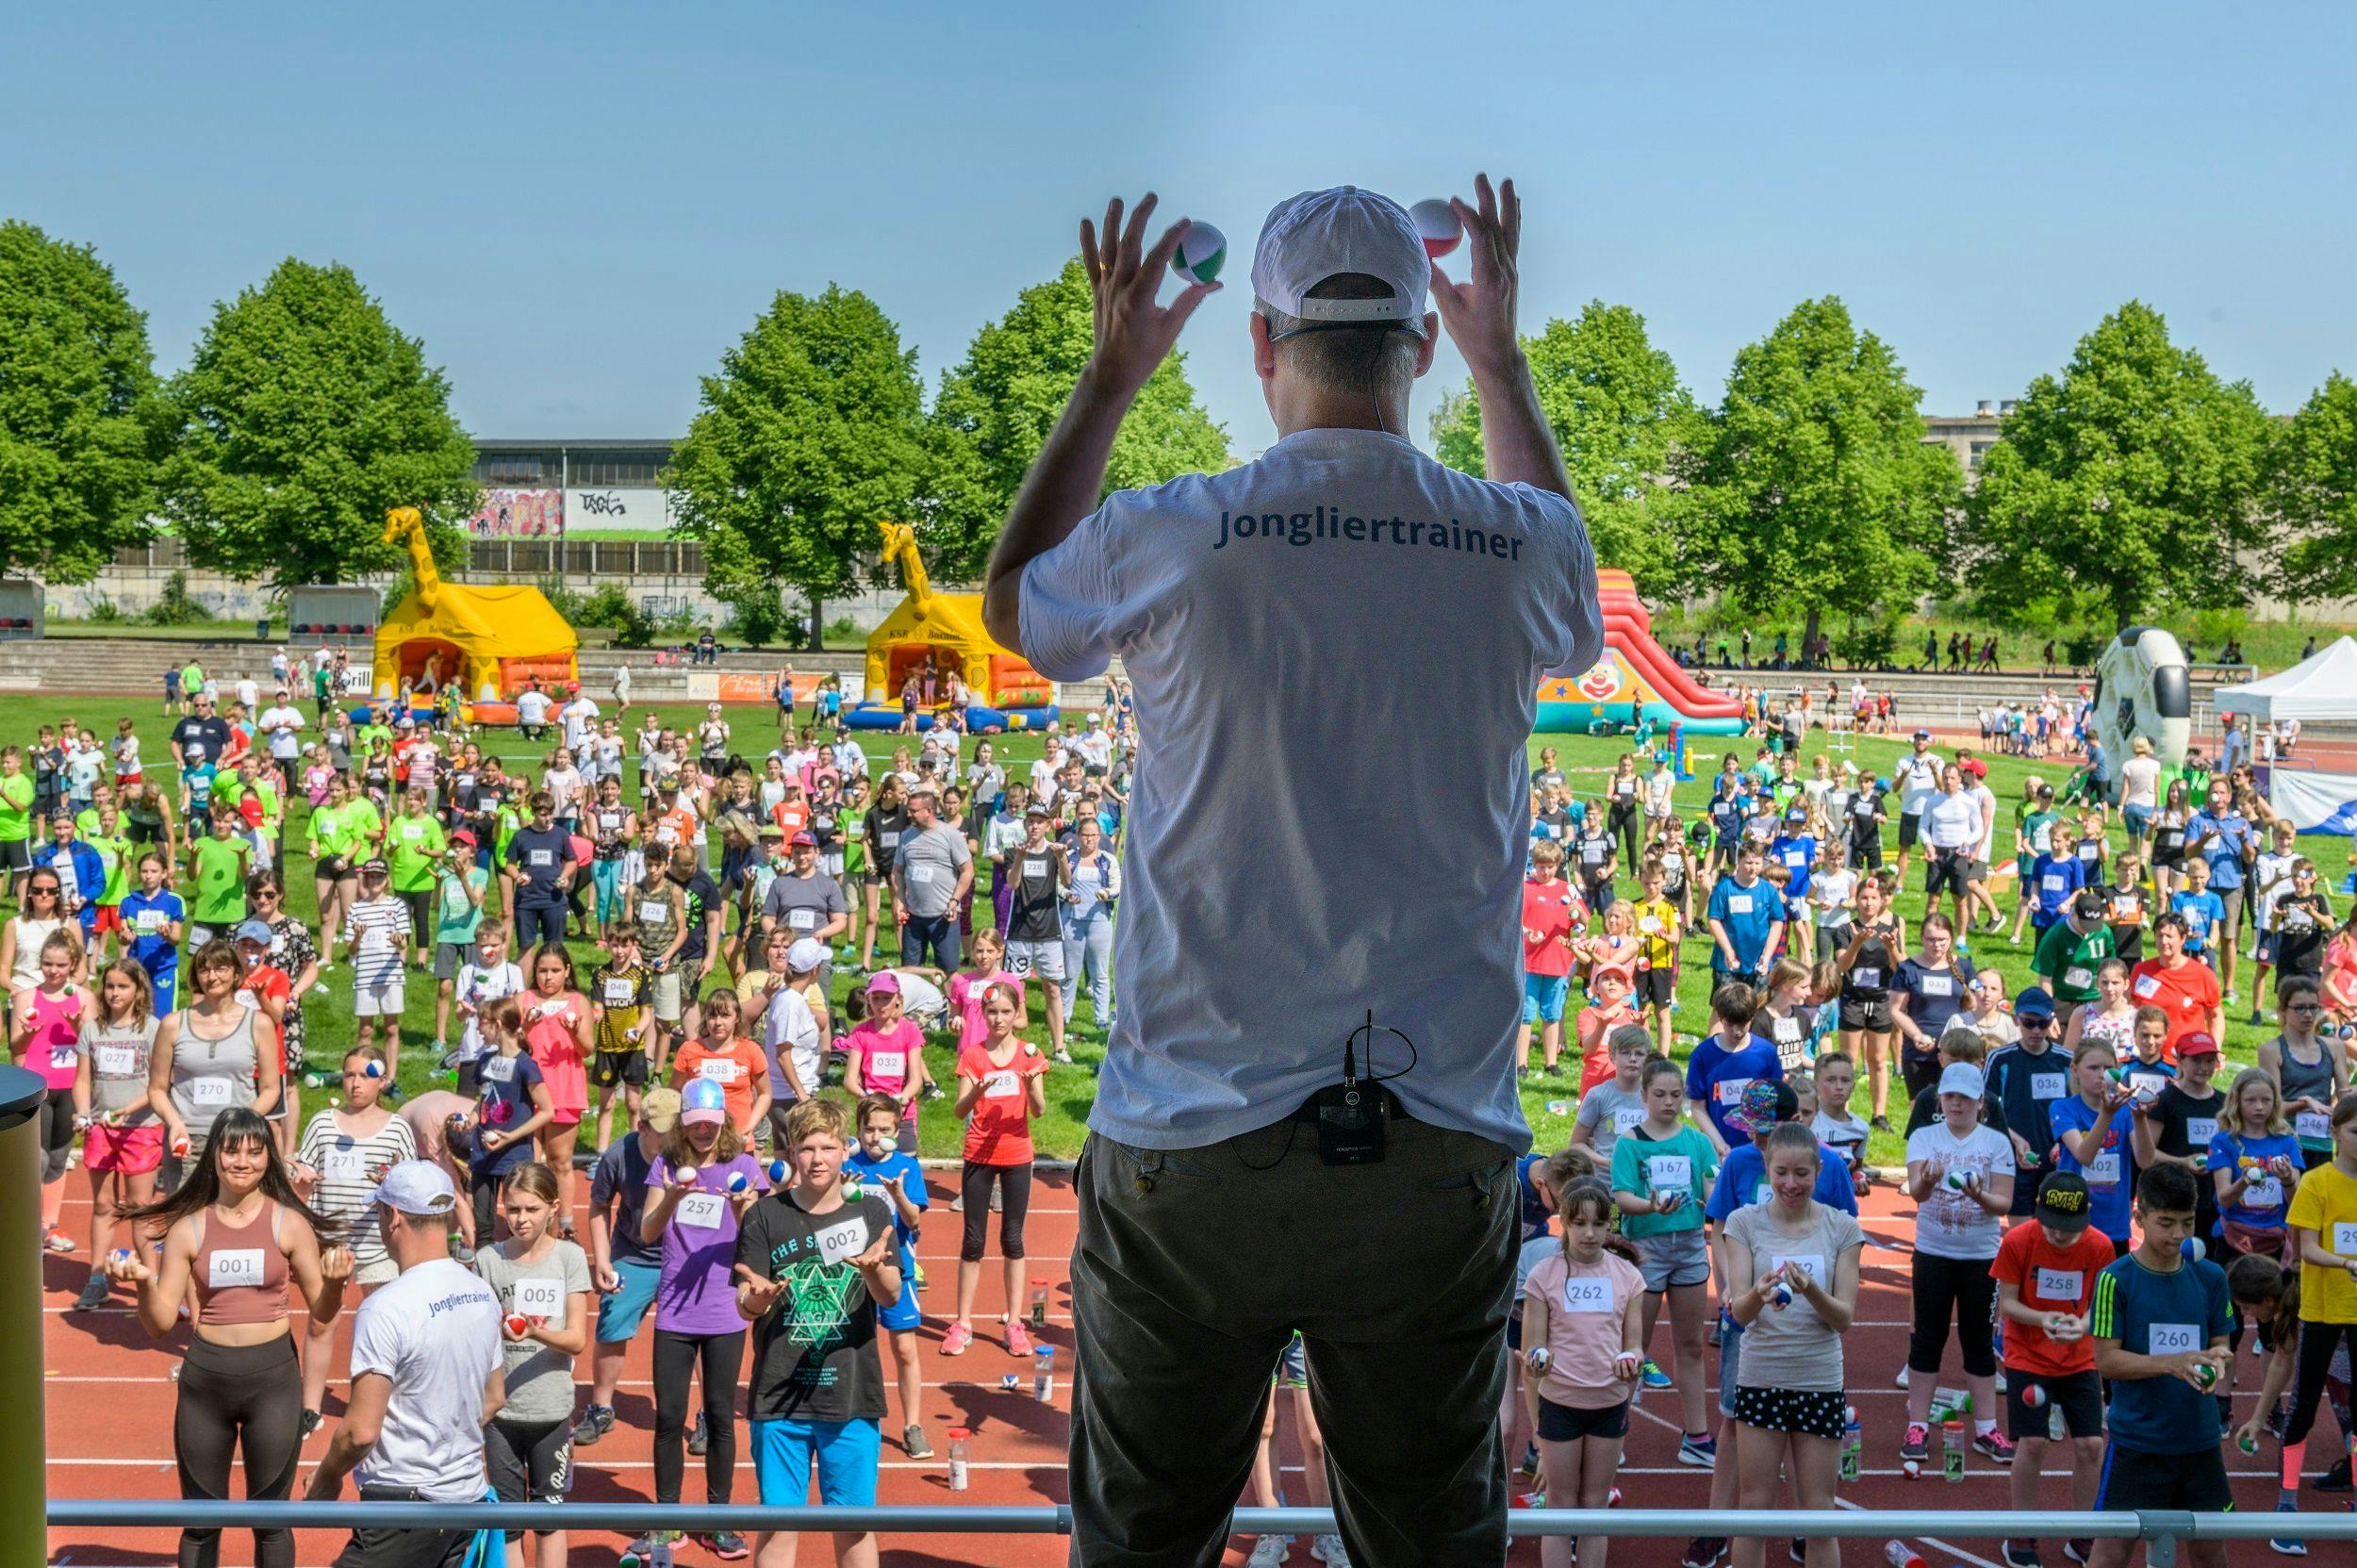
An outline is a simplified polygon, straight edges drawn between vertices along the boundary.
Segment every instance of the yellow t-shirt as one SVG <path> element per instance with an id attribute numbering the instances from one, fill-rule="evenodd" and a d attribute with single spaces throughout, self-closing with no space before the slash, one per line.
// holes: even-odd
<path id="1" fill-rule="evenodd" d="M 1640 934 L 1643 966 L 1648 968 L 1667 970 L 1674 966 L 1676 949 L 1677 909 L 1666 898 L 1638 902 L 1636 908 L 1637 929 Z M 1647 921 L 1655 922 L 1649 930 Z"/>
<path id="2" fill-rule="evenodd" d="M 2357 1257 L 2357 1181 L 2330 1163 L 2305 1174 L 2295 1192 L 2287 1215 L 2288 1225 L 2316 1231 L 2323 1248 L 2342 1257 Z M 2357 1323 L 2357 1279 L 2341 1267 L 2321 1267 L 2302 1261 L 2300 1314 L 2303 1321 L 2341 1324 Z"/>

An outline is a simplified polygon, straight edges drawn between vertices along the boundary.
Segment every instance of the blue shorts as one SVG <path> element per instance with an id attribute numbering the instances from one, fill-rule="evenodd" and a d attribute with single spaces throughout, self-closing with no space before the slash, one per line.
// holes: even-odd
<path id="1" fill-rule="evenodd" d="M 750 1444 L 761 1503 L 770 1506 L 798 1506 L 807 1502 L 812 1460 L 815 1454 L 822 1506 L 874 1507 L 881 1450 L 881 1427 L 877 1421 L 861 1419 L 834 1422 L 784 1419 L 754 1420 L 750 1424 Z"/>
<path id="2" fill-rule="evenodd" d="M 1569 995 L 1569 976 L 1547 976 L 1525 973 L 1523 1022 L 1526 1024 L 1541 1021 L 1554 1023 L 1562 1021 Z"/>
<path id="3" fill-rule="evenodd" d="M 880 1326 L 888 1330 L 910 1331 L 921 1328 L 922 1312 L 917 1297 L 912 1256 L 904 1246 L 900 1250 L 902 1288 L 895 1302 L 879 1309 L 878 1319 Z M 914 1127 L 913 1122 L 903 1127 Z"/>
<path id="4" fill-rule="evenodd" d="M 631 1341 L 654 1301 L 662 1271 L 660 1263 L 618 1259 L 611 1264 L 620 1283 L 617 1292 L 600 1298 L 595 1337 L 599 1343 L 613 1344 Z"/>

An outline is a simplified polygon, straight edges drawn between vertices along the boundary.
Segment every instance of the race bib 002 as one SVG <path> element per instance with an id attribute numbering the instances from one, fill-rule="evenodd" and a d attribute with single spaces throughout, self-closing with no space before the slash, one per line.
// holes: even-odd
<path id="1" fill-rule="evenodd" d="M 823 1264 L 849 1263 L 865 1250 L 867 1240 L 867 1228 L 864 1217 L 854 1217 L 827 1227 L 817 1231 L 814 1239 Z"/>

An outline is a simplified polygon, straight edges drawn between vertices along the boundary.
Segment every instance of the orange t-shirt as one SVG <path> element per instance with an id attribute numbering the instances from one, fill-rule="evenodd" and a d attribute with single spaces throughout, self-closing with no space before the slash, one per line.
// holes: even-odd
<path id="1" fill-rule="evenodd" d="M 1576 1021 L 1577 1040 L 1581 1054 L 1580 1095 L 1585 1096 L 1599 1084 L 1613 1081 L 1617 1075 L 1607 1041 L 1612 1030 L 1623 1024 L 1640 1021 L 1624 1000 L 1608 1009 L 1595 1004 L 1581 1009 Z"/>
<path id="2" fill-rule="evenodd" d="M 750 1136 L 752 1131 L 753 1079 L 766 1070 L 766 1057 L 761 1048 L 749 1039 L 739 1037 L 716 1049 L 700 1038 L 687 1042 L 675 1056 L 674 1076 L 681 1083 L 695 1078 L 707 1078 L 721 1084 L 729 1115 L 740 1133 Z"/>
<path id="3" fill-rule="evenodd" d="M 2113 1244 L 2099 1229 L 2090 1226 L 2067 1248 L 2055 1248 L 2047 1239 L 2040 1224 L 2032 1218 L 2015 1225 L 2005 1235 L 1990 1272 L 1997 1281 L 2016 1284 L 2020 1303 L 2036 1311 L 2063 1312 L 2085 1319 L 2092 1305 L 2098 1277 L 2113 1261 Z M 2055 1377 L 2094 1369 L 2094 1345 L 2091 1337 L 2058 1345 L 2038 1327 L 2008 1320 L 2004 1335 L 2004 1364 L 2010 1369 Z"/>

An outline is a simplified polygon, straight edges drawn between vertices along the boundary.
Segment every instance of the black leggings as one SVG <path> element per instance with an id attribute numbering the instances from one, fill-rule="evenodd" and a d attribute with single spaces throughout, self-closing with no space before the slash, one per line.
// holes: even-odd
<path id="1" fill-rule="evenodd" d="M 74 1110 L 70 1091 L 50 1089 L 39 1110 L 42 1162 L 40 1178 L 43 1186 L 62 1180 L 68 1172 L 76 1131 L 74 1125 Z"/>
<path id="2" fill-rule="evenodd" d="M 989 1201 L 994 1181 L 1002 1184 L 1003 1197 L 1000 1230 L 1000 1254 L 1011 1261 L 1026 1257 L 1025 1227 L 1034 1171 L 1031 1164 L 1001 1166 L 968 1163 L 964 1165 L 961 1180 L 964 1226 L 960 1256 L 962 1262 L 980 1263 L 985 1255 L 986 1230 L 990 1216 Z"/>
<path id="3" fill-rule="evenodd" d="M 433 934 L 436 929 L 435 889 L 428 888 L 401 892 L 400 897 L 409 911 L 412 922 L 414 941 L 413 951 L 422 950 L 430 956 L 433 949 Z"/>
<path id="4" fill-rule="evenodd" d="M 1625 801 L 1615 798 L 1608 806 L 1607 820 L 1607 832 L 1617 836 L 1620 846 L 1621 861 L 1623 867 L 1633 870 L 1642 865 L 1638 857 L 1637 828 L 1637 808 L 1634 800 Z"/>
<path id="5" fill-rule="evenodd" d="M 1950 1322 L 1953 1320 L 1966 1375 L 1985 1378 L 1994 1374 L 1992 1310 L 1996 1292 L 1990 1259 L 1953 1259 L 1928 1254 L 1919 1249 L 1914 1253 L 1912 1275 L 1913 1313 L 1908 1360 L 1911 1378 L 1937 1375 L 1944 1353 Z"/>
<path id="6" fill-rule="evenodd" d="M 2293 1411 L 2282 1439 L 2286 1444 L 2303 1442 L 2310 1432 L 2323 1392 L 2333 1353 L 2346 1335 L 2353 1357 L 2357 1357 L 2357 1324 L 2303 1321 L 2300 1325 Z"/>
<path id="7" fill-rule="evenodd" d="M 684 1438 L 690 1377 L 701 1359 L 706 1436 L 706 1502 L 721 1506 L 730 1502 L 736 1448 L 734 1419 L 739 1375 L 748 1335 L 743 1329 L 727 1334 L 696 1335 L 656 1329 L 652 1351 L 656 1413 L 654 1448 L 655 1501 L 668 1504 L 680 1502 L 684 1467 Z"/>
<path id="8" fill-rule="evenodd" d="M 233 1456 L 241 1447 L 248 1499 L 279 1500 L 289 1498 L 297 1471 L 302 1407 L 301 1373 L 292 1332 L 256 1345 L 237 1348 L 192 1338 L 178 1380 L 173 1436 L 182 1497 L 202 1500 L 227 1500 Z M 215 1568 L 220 1559 L 220 1530 L 190 1528 L 181 1533 L 177 1568 Z M 294 1568 L 295 1549 L 289 1530 L 255 1530 L 255 1560 L 259 1568 Z"/>

